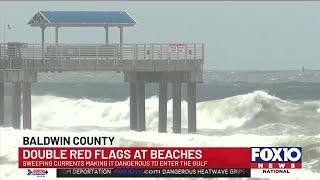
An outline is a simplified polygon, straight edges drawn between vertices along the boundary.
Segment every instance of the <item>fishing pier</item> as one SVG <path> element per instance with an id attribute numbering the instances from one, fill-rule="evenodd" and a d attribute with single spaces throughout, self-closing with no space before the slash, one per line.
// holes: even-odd
<path id="1" fill-rule="evenodd" d="M 31 91 L 32 83 L 37 83 L 37 74 L 49 72 L 90 71 L 115 71 L 124 73 L 124 81 L 130 84 L 130 130 L 146 131 L 145 105 L 145 84 L 151 82 L 159 84 L 159 132 L 167 132 L 167 101 L 168 83 L 172 83 L 173 101 L 173 133 L 181 133 L 181 84 L 186 82 L 187 86 L 188 118 L 188 133 L 196 133 L 196 83 L 203 83 L 204 45 L 195 43 L 188 44 L 182 43 L 158 43 L 144 44 L 124 43 L 124 28 L 133 26 L 137 23 L 124 11 L 106 11 L 102 12 L 90 11 L 39 11 L 32 18 L 28 24 L 33 27 L 41 27 L 41 43 L 37 44 L 31 44 L 19 42 L 0 43 L 0 126 L 4 126 L 4 83 L 13 83 L 12 96 L 12 119 L 11 126 L 17 129 L 32 129 Z M 85 44 L 59 43 L 59 30 L 69 27 L 96 27 L 105 29 L 105 43 L 101 44 Z M 119 29 L 119 43 L 109 43 L 109 28 L 115 28 Z M 45 43 L 45 30 L 48 28 L 55 28 L 55 43 Z"/>

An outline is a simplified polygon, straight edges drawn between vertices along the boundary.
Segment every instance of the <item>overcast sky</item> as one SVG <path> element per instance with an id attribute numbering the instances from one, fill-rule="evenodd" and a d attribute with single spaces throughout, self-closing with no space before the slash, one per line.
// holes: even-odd
<path id="1" fill-rule="evenodd" d="M 40 28 L 31 27 L 26 24 L 38 10 L 91 10 L 104 11 L 125 10 L 136 20 L 137 24 L 134 28 L 125 28 L 125 42 L 131 43 L 182 42 L 192 43 L 197 42 L 205 43 L 205 69 L 222 70 L 278 70 L 301 69 L 303 65 L 307 69 L 320 69 L 320 2 L 82 2 L 0 2 L 1 43 L 3 39 L 3 26 L 4 22 L 11 25 L 11 30 L 6 30 L 6 41 L 18 41 L 39 43 L 41 39 Z M 95 42 L 103 43 L 105 39 L 103 28 L 61 28 L 60 33 L 60 41 L 76 43 Z M 54 42 L 54 29 L 46 29 L 46 42 Z M 117 42 L 119 33 L 115 27 L 110 33 L 110 42 Z"/>

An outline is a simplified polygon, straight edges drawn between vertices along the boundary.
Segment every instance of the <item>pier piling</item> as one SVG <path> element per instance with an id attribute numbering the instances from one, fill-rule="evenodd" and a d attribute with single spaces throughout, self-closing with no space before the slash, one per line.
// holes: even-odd
<path id="1" fill-rule="evenodd" d="M 165 73 L 162 73 L 160 78 L 159 87 L 159 119 L 158 130 L 160 133 L 164 133 L 167 132 L 167 79 Z"/>
<path id="2" fill-rule="evenodd" d="M 137 131 L 145 131 L 146 127 L 145 112 L 145 80 L 144 73 L 139 72 L 138 74 L 137 72 L 137 123 Z"/>
<path id="3" fill-rule="evenodd" d="M 188 83 L 187 87 L 187 91 L 188 111 L 188 133 L 195 133 L 196 131 L 196 83 Z"/>
<path id="4" fill-rule="evenodd" d="M 13 85 L 12 103 L 12 127 L 16 129 L 20 129 L 20 125 L 21 107 L 21 82 L 14 82 Z"/>
<path id="5" fill-rule="evenodd" d="M 177 80 L 172 83 L 173 95 L 173 133 L 181 133 L 181 84 L 180 80 Z"/>
<path id="6" fill-rule="evenodd" d="M 137 130 L 137 87 L 136 82 L 130 82 L 130 130 Z"/>
<path id="7" fill-rule="evenodd" d="M 4 125 L 4 83 L 2 82 L 0 82 L 0 126 L 3 127 Z"/>
<path id="8" fill-rule="evenodd" d="M 31 121 L 31 82 L 23 82 L 23 129 L 31 129 L 32 126 Z"/>

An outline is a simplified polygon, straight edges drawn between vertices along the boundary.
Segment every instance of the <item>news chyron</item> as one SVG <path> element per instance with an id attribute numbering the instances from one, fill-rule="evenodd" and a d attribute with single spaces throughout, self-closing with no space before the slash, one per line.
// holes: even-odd
<path id="1" fill-rule="evenodd" d="M 121 147 L 117 146 L 119 140 L 114 136 L 100 136 L 102 137 L 85 136 L 81 137 L 73 136 L 61 138 L 57 137 L 27 137 L 23 138 L 23 146 L 18 149 L 18 166 L 27 177 L 55 178 L 72 177 L 85 177 L 89 178 L 102 177 L 228 177 L 281 178 L 293 178 L 301 174 L 302 166 L 302 147 Z"/>

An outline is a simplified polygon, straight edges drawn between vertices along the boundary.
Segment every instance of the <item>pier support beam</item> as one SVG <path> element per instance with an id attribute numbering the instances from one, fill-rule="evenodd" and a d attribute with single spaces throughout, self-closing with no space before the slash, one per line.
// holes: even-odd
<path id="1" fill-rule="evenodd" d="M 0 82 L 0 126 L 3 127 L 4 127 L 4 83 L 2 82 Z"/>
<path id="2" fill-rule="evenodd" d="M 181 84 L 180 80 L 175 80 L 172 85 L 173 89 L 173 133 L 181 133 Z"/>
<path id="3" fill-rule="evenodd" d="M 159 119 L 158 130 L 160 133 L 164 133 L 167 132 L 167 79 L 165 73 L 163 73 L 160 78 L 159 89 Z"/>
<path id="4" fill-rule="evenodd" d="M 130 130 L 137 130 L 137 87 L 136 82 L 130 82 Z"/>
<path id="5" fill-rule="evenodd" d="M 41 40 L 43 46 L 45 42 L 45 28 L 47 27 L 41 27 Z"/>
<path id="6" fill-rule="evenodd" d="M 121 26 L 119 27 L 120 33 L 120 42 L 119 42 L 122 46 L 123 42 L 123 27 Z"/>
<path id="7" fill-rule="evenodd" d="M 188 133 L 196 133 L 196 83 L 188 83 L 187 87 L 187 91 L 188 111 Z"/>
<path id="8" fill-rule="evenodd" d="M 12 103 L 12 124 L 13 128 L 18 129 L 20 129 L 20 125 L 21 107 L 21 83 L 19 82 L 14 82 L 13 85 Z"/>
<path id="9" fill-rule="evenodd" d="M 45 63 L 44 54 L 45 50 L 44 52 L 45 48 L 45 28 L 47 27 L 42 26 L 41 29 L 41 35 L 42 49 L 41 51 L 42 61 L 43 66 Z"/>
<path id="10" fill-rule="evenodd" d="M 55 27 L 55 43 L 58 44 L 59 38 L 59 27 Z"/>
<path id="11" fill-rule="evenodd" d="M 109 44 L 109 27 L 107 26 L 105 27 L 106 39 L 106 44 Z"/>
<path id="12" fill-rule="evenodd" d="M 23 85 L 23 129 L 31 129 L 32 126 L 31 121 L 31 82 L 24 82 Z"/>
<path id="13" fill-rule="evenodd" d="M 121 26 L 119 26 L 120 36 L 119 42 L 120 46 L 120 59 L 124 58 L 123 57 L 123 47 L 122 49 L 123 45 L 123 27 Z"/>
<path id="14" fill-rule="evenodd" d="M 137 73 L 137 131 L 145 131 L 146 129 L 145 111 L 145 80 L 144 73 Z"/>

